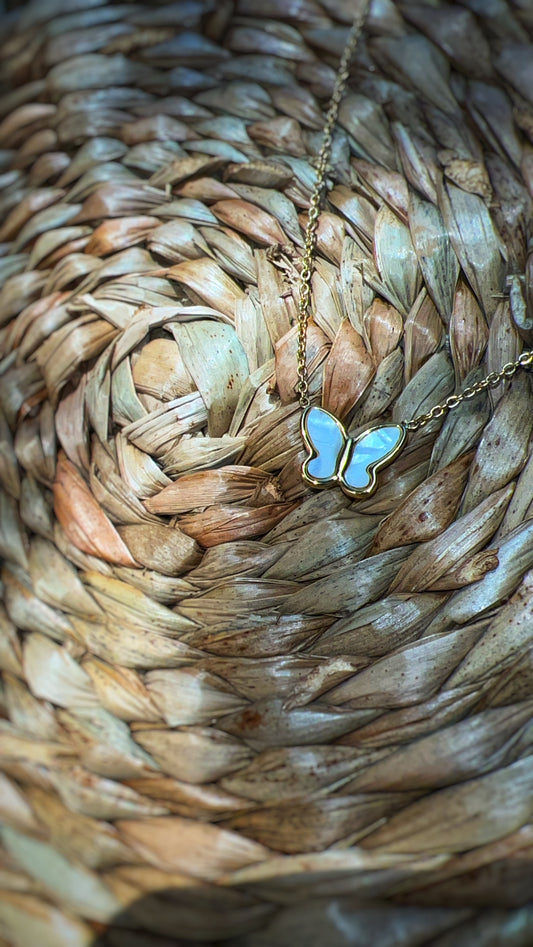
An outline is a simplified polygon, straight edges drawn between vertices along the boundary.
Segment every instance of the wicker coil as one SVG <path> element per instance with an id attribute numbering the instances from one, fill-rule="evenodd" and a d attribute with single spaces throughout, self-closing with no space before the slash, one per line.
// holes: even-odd
<path id="1" fill-rule="evenodd" d="M 296 394 L 296 281 L 324 111 L 357 0 L 182 0 L 169 3 L 35 0 L 4 16 L 0 113 L 0 553 L 2 557 L 0 776 L 1 856 L 0 947 L 177 947 L 223 943 L 233 947 L 530 947 L 533 943 L 533 728 L 533 395 L 527 370 L 415 432 L 373 496 L 357 503 L 337 489 L 313 492 L 301 480 L 302 447 Z M 313 399 L 345 420 L 352 435 L 377 418 L 410 418 L 533 347 L 533 283 L 527 236 L 533 191 L 533 6 L 530 0 L 373 0 L 334 138 L 328 193 L 320 220 L 308 351 Z"/>

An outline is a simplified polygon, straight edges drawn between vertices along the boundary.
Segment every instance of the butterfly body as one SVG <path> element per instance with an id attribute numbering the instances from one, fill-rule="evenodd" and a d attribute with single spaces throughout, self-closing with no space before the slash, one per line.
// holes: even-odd
<path id="1" fill-rule="evenodd" d="M 404 444 L 406 433 L 405 425 L 389 423 L 372 427 L 353 439 L 348 436 L 341 422 L 322 408 L 312 406 L 306 409 L 302 418 L 302 436 L 309 454 L 302 466 L 302 474 L 305 481 L 316 487 L 325 487 L 336 483 L 352 498 L 371 494 L 377 486 L 377 472 L 395 458 Z"/>

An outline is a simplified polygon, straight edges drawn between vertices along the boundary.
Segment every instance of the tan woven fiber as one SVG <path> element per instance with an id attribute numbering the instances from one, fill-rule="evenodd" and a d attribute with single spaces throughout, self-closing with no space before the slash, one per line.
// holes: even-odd
<path id="1" fill-rule="evenodd" d="M 5 18 L 0 106 L 0 553 L 2 557 L 0 775 L 0 947 L 208 947 L 531 947 L 533 943 L 533 526 L 532 389 L 527 371 L 413 434 L 372 498 L 354 503 L 337 489 L 315 492 L 303 485 L 296 380 L 295 284 L 325 107 L 357 0 L 181 0 L 171 3 L 35 0 Z M 375 419 L 408 419 L 533 347 L 533 292 L 527 242 L 533 190 L 533 6 L 530 0 L 374 1 L 343 104 L 333 150 L 329 193 L 320 222 L 308 350 L 312 398 L 344 420 L 353 435 Z"/>

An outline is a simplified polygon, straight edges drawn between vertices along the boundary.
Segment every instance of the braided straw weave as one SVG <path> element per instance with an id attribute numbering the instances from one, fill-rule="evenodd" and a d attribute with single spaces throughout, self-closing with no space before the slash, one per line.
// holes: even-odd
<path id="1" fill-rule="evenodd" d="M 325 107 L 356 0 L 179 0 L 170 4 L 35 0 L 4 19 L 1 114 L 0 551 L 3 558 L 0 666 L 1 947 L 166 947 L 224 942 L 233 947 L 489 947 L 533 945 L 533 778 L 531 713 L 533 704 L 533 396 L 527 371 L 414 433 L 373 497 L 357 504 L 336 489 L 316 493 L 303 485 L 296 383 L 296 281 Z M 357 430 L 375 418 L 409 418 L 513 359 L 533 342 L 527 235 L 533 187 L 533 16 L 531 0 L 375 1 L 356 58 L 333 146 L 329 194 L 320 221 L 308 351 L 312 396 Z"/>

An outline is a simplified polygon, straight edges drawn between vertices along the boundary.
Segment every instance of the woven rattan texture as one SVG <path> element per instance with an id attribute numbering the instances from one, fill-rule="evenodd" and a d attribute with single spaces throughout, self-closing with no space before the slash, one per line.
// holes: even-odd
<path id="1" fill-rule="evenodd" d="M 224 942 L 233 947 L 495 947 L 533 944 L 533 770 L 531 748 L 533 605 L 533 396 L 527 371 L 413 434 L 372 498 L 356 504 L 336 489 L 316 493 L 304 486 L 296 385 L 296 278 L 323 117 L 353 9 L 349 0 L 180 0 L 170 4 L 36 0 L 7 17 L 2 53 L 0 241 L 0 551 L 3 558 L 0 663 L 1 947 L 166 947 Z M 308 350 L 312 398 L 344 420 L 353 435 L 370 421 L 411 417 L 514 358 L 533 341 L 527 238 L 533 188 L 533 11 L 529 0 L 411 3 L 374 0 L 342 109 L 333 149 L 329 193 L 320 222 Z"/>

